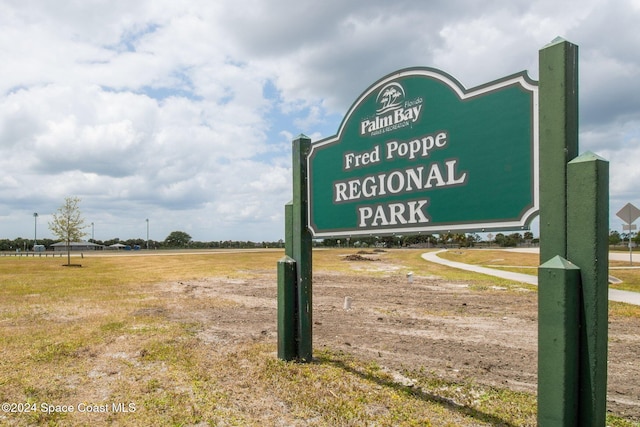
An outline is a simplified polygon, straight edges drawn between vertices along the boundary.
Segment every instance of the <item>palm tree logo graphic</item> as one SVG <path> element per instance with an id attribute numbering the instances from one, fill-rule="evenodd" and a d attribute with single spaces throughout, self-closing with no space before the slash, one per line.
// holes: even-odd
<path id="1" fill-rule="evenodd" d="M 405 93 L 404 88 L 398 83 L 393 82 L 383 87 L 380 91 L 376 100 L 378 107 L 377 114 L 383 114 L 391 110 L 401 108 L 403 101 L 404 103 Z"/>

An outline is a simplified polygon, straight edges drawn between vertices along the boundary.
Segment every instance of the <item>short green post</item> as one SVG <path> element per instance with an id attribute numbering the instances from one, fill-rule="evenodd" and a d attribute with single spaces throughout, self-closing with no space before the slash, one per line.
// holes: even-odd
<path id="1" fill-rule="evenodd" d="M 297 335 L 298 331 L 297 308 L 297 278 L 296 263 L 293 258 L 293 200 L 285 205 L 285 256 L 278 263 L 278 357 L 283 360 L 290 361 L 298 358 L 298 342 Z"/>
<path id="2" fill-rule="evenodd" d="M 278 261 L 278 326 L 278 358 L 288 361 L 293 360 L 297 358 L 297 325 L 296 310 L 297 300 L 296 277 L 296 261 L 286 255 Z"/>
<path id="3" fill-rule="evenodd" d="M 556 256 L 539 267 L 538 278 L 538 312 L 539 320 L 538 343 L 538 427 L 550 426 L 577 426 L 578 402 L 579 331 L 580 281 L 580 271 L 578 267 L 561 257 Z"/>
<path id="4" fill-rule="evenodd" d="M 297 282 L 298 352 L 298 358 L 302 361 L 312 361 L 312 239 L 311 234 L 307 226 L 308 186 L 307 159 L 310 149 L 311 139 L 301 134 L 293 143 L 293 205 L 292 220 L 293 228 L 292 251 L 297 267 Z"/>
<path id="5" fill-rule="evenodd" d="M 278 357 L 285 360 L 312 361 L 312 237 L 307 225 L 308 189 L 307 157 L 311 146 L 311 139 L 301 134 L 293 143 L 292 157 L 293 181 L 293 200 L 285 205 L 285 257 L 278 262 Z"/>
<path id="6" fill-rule="evenodd" d="M 293 258 L 293 242 L 294 238 L 293 221 L 293 200 L 285 205 L 285 255 Z"/>
<path id="7" fill-rule="evenodd" d="M 568 164 L 568 259 L 578 266 L 581 272 L 582 305 L 581 310 L 579 414 L 578 423 L 581 427 L 604 427 L 606 422 L 607 363 L 608 329 L 608 283 L 609 165 L 607 161 L 590 152 L 586 152 Z"/>

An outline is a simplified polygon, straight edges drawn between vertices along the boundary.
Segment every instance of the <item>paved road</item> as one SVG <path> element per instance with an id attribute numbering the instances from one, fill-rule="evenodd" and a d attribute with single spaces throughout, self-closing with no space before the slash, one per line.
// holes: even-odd
<path id="1" fill-rule="evenodd" d="M 428 261 L 444 265 L 455 268 L 466 270 L 523 283 L 537 285 L 538 280 L 537 276 L 500 270 L 457 262 L 447 260 L 440 258 L 437 254 L 445 251 L 428 252 L 423 254 L 422 258 Z M 640 293 L 611 289 L 609 289 L 609 301 L 623 302 L 635 305 L 640 305 Z M 613 259 L 618 258 L 614 255 L 621 255 L 619 254 L 611 254 Z"/>

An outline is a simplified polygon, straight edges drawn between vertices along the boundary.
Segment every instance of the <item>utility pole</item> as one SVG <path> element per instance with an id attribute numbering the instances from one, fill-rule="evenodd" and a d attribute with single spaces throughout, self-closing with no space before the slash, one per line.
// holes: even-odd
<path id="1" fill-rule="evenodd" d="M 35 212 L 33 213 L 34 221 L 34 252 L 35 250 L 35 245 L 37 245 L 37 217 L 39 216 L 37 212 Z"/>

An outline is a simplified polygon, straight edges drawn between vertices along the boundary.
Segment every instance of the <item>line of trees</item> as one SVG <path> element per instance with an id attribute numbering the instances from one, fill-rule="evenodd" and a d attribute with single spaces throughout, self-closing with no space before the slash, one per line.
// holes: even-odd
<path id="1" fill-rule="evenodd" d="M 275 241 L 262 241 L 258 242 L 250 241 L 234 241 L 230 240 L 208 241 L 204 242 L 200 241 L 194 241 L 189 234 L 183 231 L 172 231 L 163 241 L 153 240 L 147 241 L 141 238 L 124 240 L 117 238 L 104 241 L 89 239 L 90 242 L 101 245 L 108 246 L 116 244 L 121 244 L 133 247 L 138 246 L 146 250 L 148 242 L 148 249 L 179 249 L 183 248 L 194 249 L 221 249 L 244 248 L 256 248 L 267 247 L 271 248 L 284 246 L 283 240 Z"/>
<path id="2" fill-rule="evenodd" d="M 467 234 L 459 233 L 425 234 L 402 236 L 371 236 L 336 239 L 325 239 L 321 245 L 332 247 L 340 246 L 363 247 L 384 247 L 388 248 L 397 247 L 423 246 L 434 247 L 473 247 L 489 245 L 493 245 L 501 247 L 513 247 L 525 245 L 533 246 L 538 245 L 539 239 L 535 238 L 531 232 L 526 232 L 522 234 L 518 233 L 507 234 L 497 233 L 491 240 L 485 241 L 476 233 L 471 233 Z"/>
<path id="3" fill-rule="evenodd" d="M 76 197 L 68 196 L 61 207 L 53 215 L 53 220 L 48 224 L 51 231 L 59 240 L 45 239 L 39 239 L 37 242 L 29 239 L 19 238 L 13 240 L 5 239 L 0 239 L 0 251 L 21 251 L 35 250 L 34 244 L 44 245 L 46 249 L 53 244 L 62 241 L 66 243 L 68 255 L 68 263 L 70 263 L 70 242 L 80 242 L 88 233 L 84 230 L 88 227 L 81 213 L 79 205 L 82 199 Z M 201 242 L 192 241 L 192 237 L 184 231 L 173 231 L 166 237 L 164 241 L 146 240 L 140 238 L 125 240 L 117 238 L 105 241 L 89 239 L 89 242 L 106 247 L 118 244 L 131 248 L 140 249 L 163 249 L 186 248 L 196 249 L 207 248 L 245 248 L 268 247 L 283 247 L 285 243 L 281 240 L 277 242 L 223 241 Z"/>
<path id="4" fill-rule="evenodd" d="M 615 230 L 611 230 L 609 236 L 609 245 L 615 246 L 620 245 L 628 246 L 629 240 L 637 245 L 640 245 L 640 234 L 636 233 L 620 233 Z"/>
<path id="5" fill-rule="evenodd" d="M 461 233 L 422 234 L 405 236 L 377 236 L 337 239 L 325 239 L 320 242 L 323 246 L 384 247 L 430 246 L 435 247 L 475 247 L 481 244 L 489 245 L 493 244 L 500 247 L 513 247 L 525 245 L 536 245 L 540 242 L 528 231 L 522 234 L 518 233 L 508 234 L 498 233 L 494 236 L 489 234 L 490 240 L 483 242 L 482 238 L 476 233 L 465 234 Z M 197 249 L 244 248 L 269 247 L 283 247 L 285 243 L 281 240 L 274 242 L 232 241 L 217 241 L 203 242 L 193 241 L 190 235 L 183 231 L 173 231 L 162 241 L 138 239 L 121 240 L 117 238 L 104 241 L 89 239 L 90 242 L 104 246 L 119 244 L 133 248 L 162 249 L 186 248 Z M 76 197 L 66 197 L 65 202 L 53 216 L 53 221 L 49 223 L 50 230 L 61 240 L 67 242 L 68 249 L 70 242 L 79 240 L 87 234 L 83 231 L 87 226 L 82 217 L 79 207 L 80 199 Z M 0 239 L 0 251 L 31 250 L 36 242 L 32 240 L 21 238 L 12 240 L 6 239 Z M 636 244 L 640 244 L 640 235 L 631 233 L 620 234 L 617 230 L 611 230 L 609 236 L 609 245 L 628 244 L 630 240 Z M 57 242 L 51 239 L 40 239 L 39 244 L 48 247 Z"/>
<path id="6" fill-rule="evenodd" d="M 276 241 L 262 241 L 258 242 L 250 241 L 234 241 L 230 240 L 222 241 L 210 241 L 206 242 L 196 241 L 190 241 L 184 244 L 176 242 L 149 240 L 149 249 L 177 249 L 181 248 L 196 249 L 227 249 L 268 248 L 273 248 L 284 247 L 284 243 L 282 240 Z M 33 238 L 24 238 L 20 237 L 15 239 L 0 239 L 0 251 L 32 251 L 34 243 Z M 146 250 L 147 240 L 139 238 L 122 240 L 117 238 L 107 240 L 98 240 L 90 239 L 87 241 L 100 245 L 109 246 L 117 243 L 133 248 L 137 246 Z M 52 245 L 61 241 L 48 238 L 38 239 L 36 244 L 43 245 L 48 249 Z"/>
<path id="7" fill-rule="evenodd" d="M 437 247 L 475 247 L 482 246 L 511 247 L 527 245 L 535 246 L 539 244 L 539 239 L 533 237 L 531 232 L 506 234 L 498 233 L 490 240 L 483 240 L 478 234 L 437 234 L 402 236 L 374 236 L 332 239 L 325 239 L 315 243 L 320 246 L 333 247 L 409 247 L 414 245 Z M 181 231 L 173 231 L 163 241 L 149 240 L 149 249 L 170 249 L 185 248 L 196 249 L 273 248 L 284 247 L 284 241 L 239 241 L 225 240 L 201 242 L 191 240 L 191 236 Z M 31 251 L 34 243 L 33 239 L 19 237 L 15 239 L 0 239 L 0 251 Z M 627 246 L 630 238 L 633 243 L 640 246 L 640 234 L 634 233 L 621 233 L 612 229 L 609 235 L 609 245 L 614 246 Z M 118 244 L 146 249 L 147 241 L 141 238 L 121 240 L 117 238 L 106 240 L 95 240 L 91 239 L 87 241 L 100 245 L 108 246 Z M 60 241 L 47 238 L 38 239 L 37 243 L 43 245 L 47 248 Z"/>

